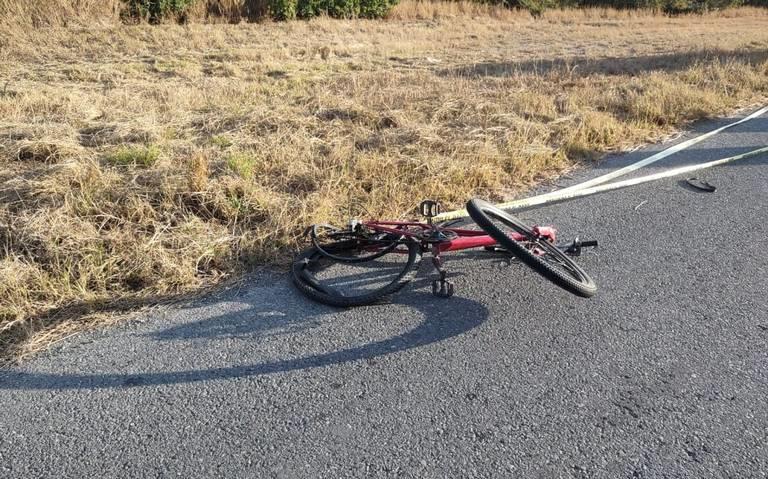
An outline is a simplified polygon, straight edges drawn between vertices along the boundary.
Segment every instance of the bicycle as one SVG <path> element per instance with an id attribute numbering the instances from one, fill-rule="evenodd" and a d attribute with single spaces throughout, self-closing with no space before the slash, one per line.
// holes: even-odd
<path id="1" fill-rule="evenodd" d="M 314 300 L 328 305 L 345 307 L 366 305 L 382 301 L 397 292 L 414 279 L 423 254 L 428 252 L 439 277 L 432 281 L 432 292 L 435 296 L 449 298 L 455 293 L 454 284 L 448 280 L 442 253 L 478 248 L 505 253 L 516 258 L 558 286 L 578 296 L 588 298 L 596 293 L 597 287 L 588 274 L 570 258 L 580 255 L 583 247 L 597 247 L 597 241 L 582 241 L 578 238 L 567 244 L 556 245 L 556 231 L 553 227 L 537 226 L 530 227 L 517 218 L 483 200 L 474 199 L 467 202 L 467 211 L 481 230 L 451 227 L 455 222 L 435 224 L 432 219 L 441 213 L 439 204 L 431 200 L 422 201 L 418 209 L 427 222 L 411 221 L 363 221 L 353 220 L 343 229 L 327 225 L 312 225 L 305 232 L 312 245 L 296 257 L 291 268 L 293 282 L 302 293 Z M 370 289 L 377 278 L 376 271 L 383 273 L 388 268 L 393 268 L 382 286 Z M 326 271 L 333 267 L 340 267 L 342 275 L 330 279 Z M 363 287 L 362 292 L 351 294 L 343 292 L 340 287 Z M 354 267 L 362 267 L 362 272 L 352 273 Z"/>

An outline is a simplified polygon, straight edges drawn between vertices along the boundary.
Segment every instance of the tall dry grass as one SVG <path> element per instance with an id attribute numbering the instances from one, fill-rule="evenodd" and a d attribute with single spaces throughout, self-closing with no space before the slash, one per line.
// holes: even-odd
<path id="1" fill-rule="evenodd" d="M 117 24 L 124 3 L 120 0 L 0 0 L 0 25 L 8 27 L 12 26 L 41 28 L 39 27 L 88 26 L 95 24 Z"/>
<path id="2" fill-rule="evenodd" d="M 525 15 L 460 4 L 410 3 L 400 5 L 389 22 L 323 20 L 279 24 L 124 26 L 104 24 L 98 28 L 0 29 L 0 274 L 0 349 L 5 358 L 20 358 L 65 335 L 92 325 L 107 312 L 120 312 L 215 284 L 255 265 L 287 262 L 304 226 L 313 222 L 339 222 L 350 216 L 410 217 L 417 201 L 428 196 L 457 207 L 473 195 L 501 199 L 598 155 L 659 138 L 692 121 L 763 100 L 768 90 L 768 34 L 763 13 L 743 9 L 731 15 L 670 18 L 625 13 L 552 12 L 537 22 Z"/>
<path id="3" fill-rule="evenodd" d="M 122 16 L 126 8 L 126 2 L 122 0 L 0 0 L 0 24 L 7 28 L 22 27 L 89 27 L 109 25 L 117 25 L 127 19 Z M 185 12 L 184 20 L 189 22 L 236 23 L 242 21 L 251 21 L 263 19 L 266 13 L 267 0 L 198 0 Z M 169 22 L 176 20 L 171 18 Z"/>
<path id="4" fill-rule="evenodd" d="M 44 27 L 111 25 L 118 24 L 125 5 L 124 0 L 0 0 L 0 25 Z M 387 17 L 392 20 L 419 20 L 461 16 L 482 17 L 510 20 L 531 19 L 527 10 L 513 10 L 497 5 L 467 0 L 448 1 L 440 0 L 407 0 L 399 3 Z M 198 0 L 184 15 L 185 21 L 211 23 L 250 21 L 264 19 L 267 9 L 267 0 Z M 542 18 L 548 21 L 570 23 L 575 21 L 659 18 L 663 14 L 649 10 L 618 10 L 610 8 L 587 7 L 572 9 L 557 9 L 545 11 Z M 709 12 L 697 16 L 709 18 L 725 18 L 766 16 L 766 9 L 745 7 Z"/>
<path id="5" fill-rule="evenodd" d="M 501 5 L 468 0 L 445 1 L 441 0 L 407 0 L 397 4 L 387 17 L 396 20 L 424 20 L 442 18 L 450 18 L 459 16 L 486 17 L 515 21 L 525 21 L 533 19 L 531 13 L 524 9 L 510 9 Z M 637 20 L 645 19 L 657 22 L 668 17 L 663 12 L 650 9 L 618 9 L 607 7 L 578 7 L 546 10 L 539 17 L 546 22 L 555 22 L 567 24 L 576 24 L 586 21 L 615 20 Z M 686 22 L 695 21 L 702 19 L 731 18 L 745 17 L 751 18 L 768 16 L 766 9 L 755 7 L 742 7 L 710 11 L 699 14 L 683 16 Z"/>

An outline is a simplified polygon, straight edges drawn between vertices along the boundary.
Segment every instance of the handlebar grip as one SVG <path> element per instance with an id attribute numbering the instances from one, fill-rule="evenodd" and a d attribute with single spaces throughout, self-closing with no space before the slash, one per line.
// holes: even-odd
<path id="1" fill-rule="evenodd" d="M 593 240 L 589 241 L 582 241 L 581 244 L 582 247 L 597 247 L 598 245 L 598 241 L 596 240 Z"/>

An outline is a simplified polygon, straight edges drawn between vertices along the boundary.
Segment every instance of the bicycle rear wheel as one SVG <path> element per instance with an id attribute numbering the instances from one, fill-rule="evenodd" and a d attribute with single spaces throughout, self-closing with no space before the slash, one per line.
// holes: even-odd
<path id="1" fill-rule="evenodd" d="M 467 211 L 475 222 L 501 245 L 517 258 L 541 275 L 560 287 L 578 296 L 588 298 L 593 296 L 597 289 L 595 284 L 588 274 L 554 244 L 544 238 L 540 237 L 529 227 L 517 218 L 485 201 L 478 199 L 472 199 L 467 204 Z M 517 241 L 510 236 L 509 229 L 524 236 L 525 240 Z"/>
<path id="2" fill-rule="evenodd" d="M 401 289 L 415 277 L 422 256 L 420 245 L 415 241 L 409 239 L 395 240 L 393 244 L 380 245 L 382 250 L 373 256 L 369 250 L 360 253 L 365 260 L 355 261 L 355 251 L 359 251 L 359 245 L 356 241 L 343 242 L 327 245 L 322 252 L 316 247 L 309 248 L 298 255 L 294 261 L 291 272 L 293 283 L 305 295 L 311 299 L 327 305 L 343 307 L 358 306 L 384 302 L 393 294 Z M 335 257 L 344 258 L 340 262 Z"/>
<path id="3" fill-rule="evenodd" d="M 398 240 L 402 239 L 403 235 L 396 235 L 389 233 L 384 233 L 371 230 L 362 225 L 344 230 L 329 225 L 321 224 L 311 226 L 308 231 L 311 242 L 318 251 L 326 257 L 342 262 L 352 263 L 369 261 L 380 257 L 392 251 L 398 244 Z"/>

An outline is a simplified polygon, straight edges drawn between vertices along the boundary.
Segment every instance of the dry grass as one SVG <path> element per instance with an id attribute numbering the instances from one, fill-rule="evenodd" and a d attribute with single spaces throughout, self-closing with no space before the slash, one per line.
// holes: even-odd
<path id="1" fill-rule="evenodd" d="M 91 28 L 95 25 L 118 25 L 123 21 L 135 21 L 125 14 L 127 0 L 0 0 L 0 26 L 12 27 L 84 27 Z M 170 17 L 163 20 L 168 23 L 182 22 L 197 23 L 238 23 L 242 21 L 259 21 L 265 19 L 267 12 L 267 0 L 198 0 L 185 11 L 181 18 Z"/>
<path id="2" fill-rule="evenodd" d="M 489 17 L 500 20 L 521 21 L 531 20 L 531 14 L 526 10 L 512 10 L 499 5 L 463 0 L 450 1 L 434 0 L 408 0 L 397 4 L 387 18 L 399 20 L 454 18 L 458 16 L 481 17 Z M 670 20 L 656 11 L 644 9 L 630 9 L 620 10 L 612 8 L 588 7 L 584 8 L 545 10 L 541 17 L 544 22 L 563 24 L 581 24 L 586 21 L 631 21 L 636 22 L 644 20 L 658 25 L 660 20 Z M 682 23 L 690 23 L 691 20 L 698 19 L 710 20 L 718 18 L 758 18 L 767 16 L 765 9 L 753 7 L 743 7 L 709 12 L 702 15 L 685 17 Z"/>
<path id="3" fill-rule="evenodd" d="M 351 215 L 397 217 L 411 215 L 418 200 L 429 196 L 456 207 L 473 195 L 501 199 L 587 159 L 665 135 L 689 121 L 726 112 L 764 98 L 768 89 L 768 34 L 765 12 L 745 9 L 723 14 L 670 19 L 645 13 L 597 10 L 547 13 L 539 22 L 524 14 L 465 3 L 404 3 L 385 22 L 320 20 L 284 24 L 109 26 L 86 28 L 0 29 L 0 348 L 5 358 L 21 358 L 62 336 L 92 325 L 101 313 L 127 310 L 220 282 L 255 264 L 284 263 L 304 226 L 313 222 L 337 222 Z"/>
<path id="4" fill-rule="evenodd" d="M 95 23 L 102 24 L 115 24 L 119 22 L 119 16 L 123 6 L 121 0 L 0 0 L 0 24 L 6 28 L 19 27 L 29 27 L 72 26 L 76 25 L 85 26 Z"/>

